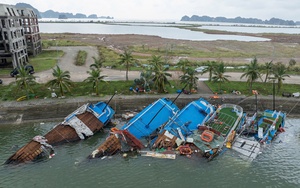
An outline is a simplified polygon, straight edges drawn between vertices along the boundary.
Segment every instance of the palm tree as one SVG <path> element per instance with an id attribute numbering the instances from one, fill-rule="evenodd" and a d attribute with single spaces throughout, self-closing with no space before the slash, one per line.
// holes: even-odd
<path id="1" fill-rule="evenodd" d="M 101 69 L 103 64 L 105 60 L 106 59 L 102 56 L 101 56 L 98 58 L 92 57 L 94 61 L 94 63 L 90 65 L 90 68 L 94 68 L 100 70 Z"/>
<path id="2" fill-rule="evenodd" d="M 154 82 L 154 88 L 155 86 L 159 94 L 160 93 L 164 93 L 165 91 L 165 85 L 168 84 L 170 85 L 170 83 L 167 78 L 168 76 L 171 77 L 173 76 L 171 74 L 167 72 L 169 68 L 170 67 L 164 67 L 160 56 L 157 56 L 153 55 L 151 60 L 150 61 L 152 62 L 152 66 L 151 68 L 154 74 L 153 76 L 152 74 L 152 79 Z"/>
<path id="3" fill-rule="evenodd" d="M 87 71 L 87 72 L 90 76 L 86 79 L 84 81 L 88 83 L 92 83 L 93 85 L 93 92 L 97 93 L 95 94 L 98 95 L 99 95 L 99 83 L 106 77 L 108 76 L 101 76 L 100 73 L 101 71 L 97 69 L 93 69 L 92 67 L 91 71 Z"/>
<path id="4" fill-rule="evenodd" d="M 277 63 L 274 67 L 273 70 L 273 77 L 270 77 L 270 79 L 274 79 L 277 80 L 278 91 L 276 92 L 279 92 L 283 84 L 283 82 L 285 79 L 285 77 L 291 77 L 287 74 L 285 73 L 289 70 L 285 67 L 285 65 L 281 63 Z"/>
<path id="5" fill-rule="evenodd" d="M 180 60 L 177 64 L 183 73 L 184 74 L 185 74 L 188 68 L 191 67 L 192 63 L 187 59 L 180 59 Z"/>
<path id="6" fill-rule="evenodd" d="M 288 70 L 291 70 L 289 69 L 296 65 L 296 60 L 294 59 L 290 59 L 289 63 Z"/>
<path id="7" fill-rule="evenodd" d="M 199 78 L 196 75 L 196 71 L 194 70 L 195 69 L 189 68 L 187 69 L 185 74 L 180 76 L 181 82 L 181 83 L 186 84 L 188 85 L 190 93 L 193 88 L 197 88 L 197 82 Z"/>
<path id="8" fill-rule="evenodd" d="M 219 92 L 221 89 L 221 84 L 225 82 L 229 82 L 228 77 L 231 77 L 228 75 L 223 74 L 226 72 L 226 69 L 223 62 L 221 62 L 221 64 L 220 62 L 216 68 L 215 68 L 214 72 L 214 76 L 212 77 L 212 81 L 214 82 L 218 82 L 219 84 Z"/>
<path id="9" fill-rule="evenodd" d="M 34 76 L 27 71 L 26 71 L 24 67 L 22 67 L 18 69 L 19 74 L 16 75 L 16 81 L 18 88 L 23 89 L 25 89 L 27 98 L 29 97 L 28 94 L 30 92 L 34 93 L 31 87 L 31 85 L 36 83 L 35 80 L 35 76 Z"/>
<path id="10" fill-rule="evenodd" d="M 249 65 L 246 65 L 245 71 L 246 72 L 242 74 L 240 78 L 242 79 L 243 77 L 247 77 L 247 81 L 249 84 L 250 93 L 252 91 L 252 87 L 253 83 L 254 82 L 258 79 L 260 78 L 261 80 L 261 75 L 258 63 L 256 58 L 254 58 Z"/>
<path id="11" fill-rule="evenodd" d="M 214 71 L 218 65 L 218 63 L 214 61 L 208 61 L 207 63 L 207 67 L 205 68 L 204 69 L 201 74 L 203 75 L 203 74 L 208 72 L 209 74 L 209 81 L 213 80 L 212 79 L 212 76 Z"/>
<path id="12" fill-rule="evenodd" d="M 134 62 L 136 61 L 133 57 L 131 52 L 130 51 L 126 49 L 123 54 L 118 55 L 120 56 L 120 61 L 118 62 L 122 65 L 125 64 L 126 68 L 126 81 L 128 81 L 128 76 L 129 68 L 133 63 Z"/>
<path id="13" fill-rule="evenodd" d="M 56 78 L 54 79 L 49 81 L 45 84 L 48 86 L 54 87 L 58 87 L 60 92 L 61 96 L 64 96 L 64 90 L 71 91 L 70 87 L 74 85 L 70 79 L 70 73 L 69 71 L 65 71 L 61 70 L 59 66 L 56 66 L 56 69 L 53 69 L 53 73 L 51 74 Z"/>
<path id="14" fill-rule="evenodd" d="M 151 90 L 151 85 L 153 84 L 152 77 L 152 71 L 149 69 L 145 69 L 147 70 L 143 70 L 140 75 L 140 80 L 142 81 L 144 89 L 147 91 Z"/>
<path id="15" fill-rule="evenodd" d="M 268 79 L 270 74 L 272 71 L 273 66 L 273 62 L 271 60 L 270 62 L 266 62 L 264 66 L 263 67 L 264 70 L 266 74 L 265 78 L 265 82 L 264 80 L 265 84 L 267 80 Z"/>

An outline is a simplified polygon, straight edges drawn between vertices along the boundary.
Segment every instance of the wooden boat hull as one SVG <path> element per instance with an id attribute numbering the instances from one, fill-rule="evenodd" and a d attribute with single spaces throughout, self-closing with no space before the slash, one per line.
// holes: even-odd
<path id="1" fill-rule="evenodd" d="M 108 106 L 104 103 L 100 102 L 93 106 L 86 104 L 82 106 L 72 113 L 61 123 L 57 125 L 45 135 L 43 137 L 39 136 L 38 138 L 42 138 L 42 140 L 32 140 L 8 158 L 5 164 L 15 164 L 38 160 L 43 157 L 52 157 L 54 153 L 53 146 L 69 142 L 72 142 L 84 139 L 103 129 L 104 126 L 109 122 L 115 112 Z M 103 111 L 100 107 L 105 108 Z M 105 124 L 102 122 L 104 120 Z"/>
<path id="2" fill-rule="evenodd" d="M 100 145 L 97 149 L 93 151 L 91 155 L 89 155 L 89 159 L 97 158 L 105 156 L 109 156 L 114 154 L 123 149 L 122 148 L 123 143 L 129 146 L 130 148 L 130 150 L 140 150 L 145 147 L 144 146 L 144 145 L 127 130 L 116 130 L 110 133 L 112 134 L 106 139 L 104 143 Z"/>
<path id="3" fill-rule="evenodd" d="M 139 150 L 144 147 L 140 140 L 143 139 L 150 140 L 149 138 L 151 134 L 157 131 L 157 129 L 167 122 L 171 117 L 179 111 L 178 107 L 171 101 L 165 98 L 162 98 L 149 105 L 140 112 L 133 117 L 129 122 L 122 126 L 119 131 L 123 134 L 117 138 L 126 137 L 126 138 L 122 148 L 122 144 L 121 146 L 122 141 L 117 142 L 116 138 L 113 138 L 118 135 L 118 131 L 109 136 L 107 140 L 96 149 L 88 158 L 97 158 L 101 157 L 105 155 L 113 155 L 117 151 L 124 149 L 129 146 L 131 150 Z"/>

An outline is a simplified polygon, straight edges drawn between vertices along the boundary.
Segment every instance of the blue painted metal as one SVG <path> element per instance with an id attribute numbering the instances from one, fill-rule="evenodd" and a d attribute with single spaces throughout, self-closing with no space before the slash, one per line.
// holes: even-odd
<path id="1" fill-rule="evenodd" d="M 149 105 L 145 108 L 128 122 L 128 123 L 121 127 L 121 130 L 127 130 L 138 139 L 149 136 L 160 127 L 165 123 L 177 113 L 178 113 L 179 109 L 173 102 L 165 98 L 162 98 L 158 100 Z"/>
<path id="2" fill-rule="evenodd" d="M 88 110 L 90 110 L 98 119 L 100 121 L 105 125 L 110 122 L 110 121 L 113 117 L 115 113 L 115 112 L 107 103 L 103 102 L 99 102 L 95 104 L 91 104 L 88 106 Z"/>
<path id="3" fill-rule="evenodd" d="M 166 125 L 161 131 L 161 133 L 166 130 L 170 132 L 172 134 L 179 138 L 184 137 L 184 139 L 200 126 L 202 125 L 208 120 L 212 117 L 215 111 L 215 107 L 209 103 L 209 102 L 202 98 L 199 99 L 194 101 L 193 101 L 184 107 L 179 113 L 174 116 L 168 121 Z"/>
<path id="4" fill-rule="evenodd" d="M 272 110 L 266 109 L 268 110 L 265 110 L 261 117 L 260 117 L 256 126 L 257 126 L 257 130 L 263 122 L 264 123 L 266 124 L 266 122 L 264 122 L 264 119 L 270 119 L 270 118 L 274 120 L 272 125 L 270 122 L 267 127 L 263 130 L 263 138 L 259 138 L 257 133 L 254 136 L 255 139 L 261 142 L 270 143 L 276 135 L 277 130 L 278 132 L 278 127 L 276 127 L 277 124 L 281 124 L 279 125 L 283 128 L 285 125 L 286 114 L 280 111 Z M 281 122 L 278 122 L 279 121 Z"/>

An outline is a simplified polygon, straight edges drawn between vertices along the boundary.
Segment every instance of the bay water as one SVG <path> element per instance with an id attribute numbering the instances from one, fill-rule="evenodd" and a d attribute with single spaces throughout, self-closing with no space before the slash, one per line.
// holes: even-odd
<path id="1" fill-rule="evenodd" d="M 110 157 L 93 159 L 91 160 L 87 159 L 88 155 L 100 145 L 105 140 L 109 133 L 109 129 L 105 128 L 104 132 L 98 133 L 88 139 L 55 147 L 56 154 L 53 158 L 40 161 L 16 165 L 0 165 L 0 187 L 8 188 L 27 187 L 41 187 L 45 188 L 62 187 L 68 188 L 85 187 L 99 187 L 103 188 L 108 187 L 118 188 L 135 187 L 145 188 L 156 187 L 170 188 L 179 187 L 251 187 L 282 187 L 287 188 L 300 187 L 300 119 L 287 118 L 285 132 L 279 135 L 272 144 L 265 146 L 261 154 L 253 162 L 248 162 L 242 159 L 238 154 L 231 150 L 226 150 L 212 161 L 208 162 L 203 158 L 199 158 L 195 156 L 188 158 L 184 156 L 177 156 L 175 160 L 169 159 L 161 159 L 134 155 L 124 158 L 119 154 Z M 0 125 L 0 163 L 2 164 L 19 148 L 26 144 L 36 135 L 44 135 L 58 122 L 41 122 L 39 123 L 32 123 L 4 125 Z"/>

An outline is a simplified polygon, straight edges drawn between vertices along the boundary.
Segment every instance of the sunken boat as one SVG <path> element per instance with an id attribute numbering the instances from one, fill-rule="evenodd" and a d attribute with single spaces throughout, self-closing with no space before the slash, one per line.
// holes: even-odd
<path id="1" fill-rule="evenodd" d="M 95 150 L 92 153 L 89 157 L 91 159 L 115 154 L 120 151 L 133 151 L 140 150 L 148 146 L 151 140 L 152 135 L 155 135 L 164 124 L 176 114 L 178 113 L 179 109 L 173 102 L 165 98 L 161 98 L 154 102 L 149 105 L 131 119 L 124 125 L 120 129 L 116 128 L 112 128 L 109 136 L 104 143 L 103 143 Z"/>
<path id="2" fill-rule="evenodd" d="M 266 109 L 262 112 L 257 112 L 250 116 L 249 115 L 245 117 L 245 123 L 237 128 L 237 132 L 238 134 L 234 140 L 231 148 L 238 153 L 240 157 L 249 161 L 253 161 L 262 151 L 262 145 L 266 145 L 271 143 L 280 133 L 284 132 L 284 130 L 286 115 L 284 112 L 273 110 Z"/>
<path id="3" fill-rule="evenodd" d="M 193 131 L 198 129 L 198 127 L 204 124 L 212 118 L 215 112 L 215 107 L 203 98 L 199 98 L 199 99 L 191 102 L 187 105 L 178 113 L 171 118 L 164 127 L 160 130 L 160 134 L 155 138 L 151 141 L 153 142 L 152 147 L 154 149 L 160 149 L 165 148 L 163 149 L 178 147 L 185 144 L 188 140 L 187 137 L 193 134 Z"/>
<path id="4" fill-rule="evenodd" d="M 237 105 L 233 104 L 223 104 L 218 107 L 214 114 L 212 118 L 203 125 L 198 127 L 198 129 L 194 131 L 192 135 L 188 137 L 188 144 L 195 146 L 194 150 L 200 153 L 210 161 L 215 157 L 222 151 L 226 144 L 232 143 L 234 138 L 236 134 L 236 128 L 240 126 L 240 125 L 244 123 L 244 119 L 245 113 L 243 112 L 243 108 Z"/>
<path id="5" fill-rule="evenodd" d="M 55 126 L 47 133 L 43 136 L 36 136 L 6 160 L 5 164 L 17 164 L 26 162 L 35 161 L 44 158 L 51 158 L 55 154 L 53 146 L 85 139 L 100 131 L 105 126 L 109 123 L 114 116 L 115 112 L 107 103 L 103 102 L 99 102 L 94 104 L 87 103 L 81 106 L 73 112 L 66 117 L 65 117 L 63 121 Z"/>

